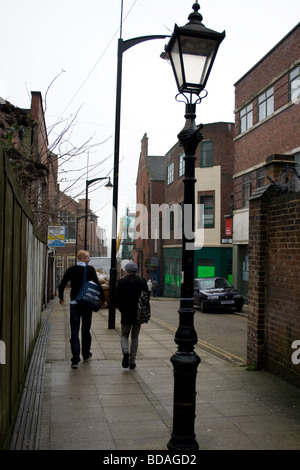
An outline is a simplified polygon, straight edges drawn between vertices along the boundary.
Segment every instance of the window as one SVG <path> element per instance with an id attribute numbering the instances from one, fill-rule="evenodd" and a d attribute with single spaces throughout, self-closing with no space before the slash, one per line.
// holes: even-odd
<path id="1" fill-rule="evenodd" d="M 265 182 L 265 168 L 261 168 L 257 170 L 256 176 L 257 188 L 264 186 Z"/>
<path id="2" fill-rule="evenodd" d="M 204 224 L 204 228 L 213 228 L 214 226 L 214 197 L 212 196 L 200 196 L 200 204 L 203 205 Z"/>
<path id="3" fill-rule="evenodd" d="M 185 171 L 185 163 L 184 158 L 185 154 L 183 153 L 182 152 L 179 156 L 178 167 L 178 177 L 180 177 L 184 175 Z"/>
<path id="4" fill-rule="evenodd" d="M 177 259 L 177 263 L 176 278 L 177 283 L 176 281 L 177 288 L 179 291 L 180 293 L 182 277 L 181 274 L 182 268 L 182 264 L 181 259 Z"/>
<path id="5" fill-rule="evenodd" d="M 68 255 L 67 258 L 67 268 L 71 266 L 76 264 L 76 257 L 74 256 Z"/>
<path id="6" fill-rule="evenodd" d="M 165 292 L 174 296 L 174 292 L 180 294 L 181 282 L 181 259 L 173 257 L 169 257 L 165 258 L 164 273 L 164 286 Z"/>
<path id="7" fill-rule="evenodd" d="M 167 284 L 170 289 L 174 284 L 174 259 L 167 257 L 166 259 L 165 257 L 165 261 L 164 280 L 166 286 Z"/>
<path id="8" fill-rule="evenodd" d="M 258 120 L 261 121 L 274 112 L 274 88 L 272 87 L 265 92 L 261 94 L 258 98 Z"/>
<path id="9" fill-rule="evenodd" d="M 214 260 L 206 259 L 199 259 L 197 265 L 198 263 L 197 270 L 197 276 L 198 278 L 213 277 L 215 276 L 215 262 Z"/>
<path id="10" fill-rule="evenodd" d="M 243 207 L 249 207 L 249 199 L 252 193 L 252 181 L 251 174 L 247 174 L 249 175 L 244 175 L 242 181 L 242 201 Z"/>
<path id="11" fill-rule="evenodd" d="M 173 232 L 174 230 L 174 211 L 172 210 L 170 210 L 170 231 Z"/>
<path id="12" fill-rule="evenodd" d="M 247 130 L 252 127 L 253 123 L 253 105 L 251 104 L 241 109 L 240 114 L 240 131 L 241 133 L 246 131 Z"/>
<path id="13" fill-rule="evenodd" d="M 174 180 L 174 162 L 173 162 L 169 164 L 167 168 L 167 185 L 171 184 Z"/>
<path id="14" fill-rule="evenodd" d="M 212 167 L 213 165 L 213 142 L 211 141 L 203 141 L 201 147 L 201 167 Z"/>
<path id="15" fill-rule="evenodd" d="M 299 104 L 300 92 L 300 66 L 297 67 L 289 73 L 290 87 L 290 100 L 294 102 L 298 102 Z"/>
<path id="16" fill-rule="evenodd" d="M 60 211 L 59 214 L 60 221 L 64 226 L 65 224 L 65 241 L 68 242 L 75 243 L 76 235 L 76 217 L 71 213 L 67 211 Z"/>

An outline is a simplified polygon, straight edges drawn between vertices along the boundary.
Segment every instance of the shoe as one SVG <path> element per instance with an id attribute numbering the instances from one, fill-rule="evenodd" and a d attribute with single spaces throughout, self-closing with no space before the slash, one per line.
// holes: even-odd
<path id="1" fill-rule="evenodd" d="M 124 368 L 128 368 L 129 355 L 128 353 L 123 355 L 122 366 Z"/>
<path id="2" fill-rule="evenodd" d="M 130 369 L 135 369 L 136 368 L 136 364 L 134 363 L 130 363 L 129 366 Z"/>
<path id="3" fill-rule="evenodd" d="M 71 366 L 72 369 L 77 369 L 78 367 L 78 363 L 72 363 Z"/>
<path id="4" fill-rule="evenodd" d="M 92 353 L 89 353 L 88 357 L 83 357 L 84 362 L 85 361 L 89 360 L 92 356 Z"/>

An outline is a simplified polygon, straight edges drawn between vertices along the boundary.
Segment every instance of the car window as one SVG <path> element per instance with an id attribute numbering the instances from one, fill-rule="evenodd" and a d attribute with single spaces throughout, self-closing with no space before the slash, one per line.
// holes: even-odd
<path id="1" fill-rule="evenodd" d="M 214 282 L 214 280 L 206 279 L 208 280 L 204 280 L 200 281 L 200 289 L 213 289 L 215 287 Z"/>
<path id="2" fill-rule="evenodd" d="M 230 288 L 231 286 L 231 284 L 224 278 L 222 279 L 216 279 L 215 283 L 215 287 L 218 288 Z"/>

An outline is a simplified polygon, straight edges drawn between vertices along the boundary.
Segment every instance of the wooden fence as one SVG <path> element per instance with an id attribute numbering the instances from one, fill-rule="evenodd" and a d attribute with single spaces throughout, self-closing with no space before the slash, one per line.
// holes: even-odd
<path id="1" fill-rule="evenodd" d="M 0 449 L 7 448 L 16 418 L 23 389 L 24 382 L 31 355 L 40 326 L 43 300 L 46 252 L 46 240 L 38 236 L 34 229 L 32 212 L 24 199 L 9 162 L 3 154 L 0 147 L 0 346 Z"/>

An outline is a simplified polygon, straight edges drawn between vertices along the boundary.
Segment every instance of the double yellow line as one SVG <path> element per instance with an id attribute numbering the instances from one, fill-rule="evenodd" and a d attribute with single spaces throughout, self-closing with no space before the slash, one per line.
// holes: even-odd
<path id="1" fill-rule="evenodd" d="M 228 352 L 216 346 L 210 344 L 202 340 L 198 340 L 196 346 L 201 347 L 205 350 L 212 353 L 216 354 L 229 361 L 239 365 L 244 366 L 246 365 L 244 360 L 243 359 Z M 169 324 L 155 317 L 151 316 L 151 320 L 153 320 L 157 323 L 174 332 L 178 329 Z"/>

